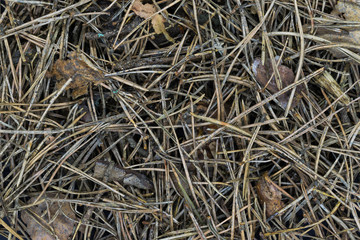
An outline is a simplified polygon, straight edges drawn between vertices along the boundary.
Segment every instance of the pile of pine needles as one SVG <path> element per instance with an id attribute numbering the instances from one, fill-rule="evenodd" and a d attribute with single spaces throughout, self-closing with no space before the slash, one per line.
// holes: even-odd
<path id="1" fill-rule="evenodd" d="M 0 235 L 8 239 L 70 239 L 352 239 L 360 239 L 359 170 L 360 91 L 359 44 L 335 37 L 359 28 L 359 22 L 345 18 L 350 14 L 334 15 L 337 1 L 279 0 L 154 0 L 132 1 L 94 0 L 32 1 L 0 0 L 0 172 Z M 260 82 L 253 64 L 257 58 L 275 65 L 280 57 L 281 63 L 293 71 L 295 78 L 291 84 L 281 87 L 281 73 L 272 74 L 282 92 L 272 92 Z M 58 216 L 64 216 L 69 234 L 57 230 Z M 103 177 L 96 177 L 95 169 L 98 164 L 108 165 Z M 280 104 L 278 96 L 285 91 L 290 92 L 287 105 Z M 36 236 L 31 221 L 39 224 Z M 335 31 L 324 35 L 320 30 Z M 305 84 L 301 93 L 296 87 Z M 133 179 L 121 177 L 123 172 Z M 292 105 L 296 97 L 301 100 Z"/>

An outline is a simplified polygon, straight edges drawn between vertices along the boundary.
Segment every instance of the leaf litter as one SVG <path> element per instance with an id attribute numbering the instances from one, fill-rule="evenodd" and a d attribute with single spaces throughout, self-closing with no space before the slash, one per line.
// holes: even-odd
<path id="1" fill-rule="evenodd" d="M 54 194 L 48 194 L 48 196 L 41 199 L 42 201 L 36 205 L 26 210 L 21 211 L 21 217 L 24 222 L 27 226 L 27 231 L 30 236 L 32 240 L 67 240 L 72 234 L 77 224 L 77 218 L 73 210 L 68 202 L 62 202 L 61 200 L 65 199 L 65 195 L 61 194 L 60 195 Z M 35 196 L 30 199 L 27 204 L 31 205 L 36 202 L 37 197 Z M 53 198 L 53 200 L 48 202 L 47 198 Z"/>
<path id="2" fill-rule="evenodd" d="M 92 84 L 97 85 L 106 81 L 104 73 L 99 70 L 91 68 L 84 60 L 74 58 L 74 59 L 65 60 L 59 59 L 55 62 L 51 70 L 47 73 L 47 77 L 54 77 L 56 80 L 56 88 L 59 89 L 63 86 L 68 79 L 72 78 L 72 82 L 64 90 L 72 89 L 72 97 L 75 99 L 81 96 L 88 94 L 88 87 L 92 85 Z M 71 57 L 75 53 L 69 54 Z"/>
<path id="3" fill-rule="evenodd" d="M 113 165 L 110 161 L 100 160 L 96 162 L 93 176 L 101 180 L 102 179 L 106 176 L 107 180 L 107 181 L 111 182 L 112 181 L 119 181 L 125 185 L 128 185 L 136 187 L 142 189 L 149 190 L 153 189 L 153 183 L 144 175 L 128 169 L 125 169 L 117 165 Z"/>
<path id="4" fill-rule="evenodd" d="M 35 239 L 45 238 L 96 239 L 358 239 L 360 224 L 357 201 L 359 169 L 359 74 L 357 1 L 230 1 L 224 0 L 202 1 L 135 0 L 131 1 L 64 1 L 49 2 L 1 1 L 0 34 L 0 172 L 0 210 L 2 233 L 10 238 Z M 59 92 L 67 82 L 66 92 Z M 33 206 L 34 196 L 40 199 Z"/>
<path id="5" fill-rule="evenodd" d="M 168 41 L 173 42 L 174 42 L 174 40 L 168 33 L 165 28 L 164 22 L 166 22 L 166 20 L 160 13 L 154 14 L 157 12 L 156 7 L 152 4 L 148 4 L 150 3 L 143 4 L 141 0 L 135 0 L 133 4 L 131 9 L 135 12 L 135 14 L 142 18 L 150 18 L 151 16 L 151 23 L 154 29 L 155 33 L 160 34 L 164 34 L 164 35 Z"/>
<path id="6" fill-rule="evenodd" d="M 263 207 L 265 205 L 266 212 L 266 216 L 269 217 L 275 214 L 285 206 L 283 202 L 282 201 L 282 194 L 279 190 L 275 183 L 271 181 L 271 180 L 267 174 L 262 175 L 256 184 L 256 190 L 259 197 L 260 203 Z"/>
<path id="7" fill-rule="evenodd" d="M 262 60 L 258 58 L 253 62 L 252 67 L 253 72 L 255 75 L 256 79 L 262 87 L 267 89 L 271 93 L 276 93 L 280 90 L 294 83 L 295 77 L 293 71 L 289 67 L 278 64 L 277 68 L 279 75 L 281 86 L 279 87 L 275 79 L 275 74 L 274 69 L 270 60 L 271 59 L 267 59 L 263 65 Z M 305 90 L 304 83 L 296 87 L 295 95 L 294 99 L 292 103 L 292 107 L 297 106 L 302 96 L 301 92 Z M 280 95 L 277 99 L 281 105 L 285 110 L 290 99 L 291 91 L 290 90 Z M 279 59 L 277 56 L 275 59 Z"/>
<path id="8" fill-rule="evenodd" d="M 360 53 L 360 26 L 356 23 L 352 25 L 341 21 L 343 20 L 355 22 L 360 22 L 360 7 L 359 3 L 349 1 L 339 0 L 335 6 L 335 7 L 331 13 L 331 15 L 337 18 L 339 22 L 327 27 L 320 27 L 316 32 L 316 36 L 323 38 L 329 41 L 333 44 L 341 44 L 346 48 L 353 51 L 358 54 Z M 329 50 L 335 58 L 342 58 L 350 56 L 337 48 L 332 47 Z M 311 29 L 310 25 L 304 25 L 304 30 L 307 34 Z"/>

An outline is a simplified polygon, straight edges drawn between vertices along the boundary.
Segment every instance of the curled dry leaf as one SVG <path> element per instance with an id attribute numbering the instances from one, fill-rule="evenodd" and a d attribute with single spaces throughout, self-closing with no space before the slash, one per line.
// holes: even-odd
<path id="1" fill-rule="evenodd" d="M 56 87 L 58 90 L 62 87 L 69 78 L 73 79 L 71 83 L 66 87 L 66 90 L 72 89 L 72 96 L 74 99 L 87 94 L 88 92 L 88 86 L 92 83 L 96 85 L 101 83 L 105 81 L 106 79 L 103 73 L 100 71 L 92 68 L 82 60 L 77 59 L 63 60 L 59 59 L 54 64 L 51 71 L 47 73 L 47 77 L 53 77 L 57 80 Z"/>
<path id="2" fill-rule="evenodd" d="M 274 72 L 270 59 L 267 59 L 263 65 L 260 58 L 256 58 L 252 66 L 252 69 L 255 75 L 256 79 L 262 87 L 266 87 L 267 91 L 268 89 L 270 93 L 275 93 L 280 90 L 277 85 L 274 76 L 271 78 Z M 282 86 L 284 88 L 294 83 L 295 77 L 293 71 L 289 68 L 283 65 L 279 65 L 278 68 L 279 73 Z M 302 96 L 301 91 L 303 91 L 305 87 L 304 84 L 302 84 L 298 86 L 297 85 L 294 97 L 292 103 L 292 107 L 297 106 Z M 291 94 L 291 89 L 277 98 L 280 104 L 284 108 L 286 108 Z"/>
<path id="3" fill-rule="evenodd" d="M 273 215 L 283 208 L 284 207 L 284 203 L 282 201 L 282 197 L 281 193 L 277 187 L 276 187 L 275 183 L 271 181 L 267 174 L 264 174 L 259 180 L 256 185 L 256 190 L 259 197 L 260 202 L 263 207 L 264 203 L 266 206 L 266 216 L 269 217 Z"/>
<path id="4" fill-rule="evenodd" d="M 155 33 L 160 34 L 164 34 L 164 35 L 168 41 L 173 42 L 174 42 L 174 40 L 168 33 L 165 28 L 164 22 L 166 22 L 166 19 L 160 14 L 155 14 L 157 11 L 154 5 L 148 3 L 144 4 L 139 0 L 135 0 L 135 1 L 132 6 L 132 10 L 133 10 L 135 14 L 142 18 L 147 18 L 152 17 L 151 22 L 154 29 Z"/>
<path id="5" fill-rule="evenodd" d="M 142 189 L 149 190 L 153 189 L 153 185 L 151 181 L 144 175 L 135 171 L 127 169 L 125 169 L 120 166 L 116 165 L 112 165 L 109 161 L 100 160 L 96 162 L 93 176 L 98 179 L 102 180 L 105 176 L 107 177 L 107 181 L 111 182 L 112 181 L 119 181 L 123 183 L 124 185 L 128 185 L 136 187 Z"/>
<path id="6" fill-rule="evenodd" d="M 24 222 L 27 226 L 27 232 L 33 240 L 67 240 L 72 234 L 74 228 L 77 224 L 76 220 L 76 216 L 72 210 L 69 203 L 63 203 L 60 201 L 54 201 L 52 202 L 43 202 L 29 209 L 32 214 L 24 210 L 21 213 L 21 217 Z M 47 196 L 62 199 L 66 197 L 61 194 L 57 197 L 53 194 Z M 37 197 L 30 198 L 29 204 L 34 203 Z"/>

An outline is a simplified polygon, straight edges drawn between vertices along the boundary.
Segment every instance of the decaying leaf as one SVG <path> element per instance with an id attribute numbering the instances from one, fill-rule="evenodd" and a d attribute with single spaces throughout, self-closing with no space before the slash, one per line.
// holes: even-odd
<path id="1" fill-rule="evenodd" d="M 318 83 L 321 87 L 325 89 L 330 93 L 332 97 L 336 99 L 340 97 L 343 93 L 343 92 L 340 87 L 336 80 L 334 79 L 328 71 L 323 71 L 325 72 L 321 75 L 315 78 L 316 83 Z M 342 96 L 339 101 L 344 104 L 348 104 L 350 103 L 350 99 L 348 95 L 346 95 L 346 94 Z"/>
<path id="2" fill-rule="evenodd" d="M 316 36 L 320 37 L 329 41 L 333 44 L 340 44 L 344 45 L 343 49 L 344 48 L 348 49 L 355 53 L 360 53 L 360 46 L 359 48 L 355 47 L 351 47 L 359 44 L 360 35 L 360 31 L 350 31 L 350 32 L 343 30 L 333 28 L 335 29 L 322 29 L 317 31 Z M 332 47 L 334 48 L 329 48 L 328 50 L 332 55 L 333 57 L 338 58 L 344 58 L 350 56 L 336 47 Z"/>
<path id="3" fill-rule="evenodd" d="M 160 14 L 153 15 L 157 12 L 157 11 L 154 5 L 148 3 L 144 4 L 139 0 L 135 0 L 135 1 L 132 6 L 132 10 L 133 10 L 135 14 L 142 18 L 148 18 L 152 16 L 151 22 L 154 29 L 155 33 L 160 34 L 164 34 L 164 35 L 168 41 L 174 42 L 174 40 L 168 33 L 165 28 L 164 22 L 166 22 L 166 19 Z"/>
<path id="4" fill-rule="evenodd" d="M 340 44 L 344 45 L 344 48 L 348 49 L 355 53 L 360 54 L 360 27 L 356 26 L 342 24 L 337 27 L 335 24 L 330 27 L 320 27 L 316 29 L 316 36 L 320 37 L 329 41 L 334 44 Z M 350 21 L 360 22 L 360 4 L 355 2 L 347 1 L 338 1 L 332 13 L 332 14 L 341 19 L 345 18 L 345 20 Z M 329 48 L 329 52 L 336 58 L 342 58 L 349 56 L 337 47 Z M 303 26 L 305 34 L 309 32 L 311 28 L 307 25 Z"/>
<path id="5" fill-rule="evenodd" d="M 260 58 L 256 58 L 252 66 L 252 69 L 255 75 L 256 79 L 262 87 L 266 87 L 267 91 L 268 89 L 270 93 L 275 93 L 280 90 L 277 85 L 274 76 L 271 78 L 273 74 L 273 68 L 270 59 L 267 59 L 263 65 Z M 282 86 L 284 88 L 294 83 L 295 77 L 293 71 L 289 68 L 283 65 L 279 65 L 278 68 L 279 73 Z M 301 91 L 303 91 L 305 87 L 304 84 L 302 84 L 298 86 L 297 85 L 294 97 L 292 103 L 292 107 L 297 106 L 302 96 Z M 291 89 L 277 98 L 280 104 L 284 109 L 286 108 L 291 94 Z"/>
<path id="6" fill-rule="evenodd" d="M 338 1 L 337 5 L 335 7 L 336 11 L 337 11 L 341 14 L 343 14 L 344 18 L 348 21 L 360 22 L 360 3 L 358 2 L 345 1 L 341 0 L 343 1 Z M 345 28 L 349 33 L 349 42 L 354 44 L 356 45 L 360 45 L 360 27 L 355 27 L 354 26 Z M 360 46 L 354 51 L 360 52 Z"/>
<path id="7" fill-rule="evenodd" d="M 51 202 L 43 202 L 31 208 L 27 211 L 23 210 L 21 213 L 21 217 L 24 222 L 27 226 L 27 231 L 33 240 L 67 240 L 72 234 L 74 228 L 77 224 L 76 219 L 76 215 L 72 210 L 69 203 L 63 203 L 60 201 L 53 201 Z M 57 198 L 55 194 L 52 194 L 47 196 L 60 199 L 64 199 L 65 195 L 60 194 Z M 37 197 L 30 198 L 29 204 L 34 203 Z"/>
<path id="8" fill-rule="evenodd" d="M 357 41 L 355 36 L 358 32 L 350 32 L 350 33 L 342 31 L 335 33 L 331 30 L 330 30 L 323 34 L 317 34 L 317 36 L 318 36 L 329 41 L 334 44 L 343 44 L 356 45 Z M 336 47 L 332 48 L 329 48 L 329 52 L 331 53 L 333 57 L 338 58 L 343 58 L 348 57 L 348 55 Z M 350 47 L 345 47 L 348 49 L 356 53 L 360 53 L 359 49 Z"/>
<path id="9" fill-rule="evenodd" d="M 351 2 L 353 1 L 340 0 L 339 2 L 338 0 L 336 7 L 335 5 L 335 9 L 340 13 L 343 14 L 346 20 L 351 21 L 355 21 L 360 22 L 360 7 L 359 3 Z"/>
<path id="10" fill-rule="evenodd" d="M 82 60 L 77 59 L 63 60 L 59 59 L 54 64 L 51 71 L 47 73 L 47 77 L 55 77 L 57 81 L 56 86 L 57 89 L 60 89 L 69 78 L 72 78 L 72 82 L 66 87 L 66 90 L 72 89 L 72 97 L 75 98 L 88 94 L 88 86 L 92 83 L 96 85 L 101 83 L 105 81 L 105 75 L 100 71 L 92 68 Z"/>
<path id="11" fill-rule="evenodd" d="M 127 169 L 125 169 L 120 166 L 111 164 L 111 162 L 109 161 L 100 160 L 96 162 L 93 176 L 98 179 L 102 180 L 105 176 L 109 182 L 114 181 L 119 181 L 123 183 L 124 185 L 128 185 L 147 190 L 153 189 L 153 185 L 151 181 L 144 175 L 135 171 Z"/>
<path id="12" fill-rule="evenodd" d="M 156 9 L 154 5 L 152 4 L 147 3 L 145 4 L 142 3 L 141 0 L 135 0 L 132 6 L 132 10 L 136 13 L 135 14 L 142 18 L 148 18 L 155 13 L 156 13 Z"/>
<path id="13" fill-rule="evenodd" d="M 281 193 L 274 183 L 271 180 L 267 174 L 264 174 L 259 180 L 256 185 L 256 190 L 259 197 L 260 202 L 263 207 L 264 203 L 266 206 L 266 216 L 269 217 L 273 215 L 283 208 L 284 207 L 284 203 L 282 201 L 282 197 Z"/>
<path id="14" fill-rule="evenodd" d="M 80 109 L 82 114 L 85 113 L 85 114 L 86 115 L 82 116 L 81 120 L 87 123 L 93 121 L 89 107 L 88 107 L 86 102 L 82 102 L 79 106 Z"/>

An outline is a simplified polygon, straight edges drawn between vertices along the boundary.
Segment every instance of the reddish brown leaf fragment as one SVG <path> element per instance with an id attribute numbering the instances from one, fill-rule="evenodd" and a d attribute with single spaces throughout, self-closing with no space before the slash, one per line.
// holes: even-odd
<path id="1" fill-rule="evenodd" d="M 76 220 L 76 216 L 72 210 L 69 203 L 61 203 L 61 201 L 54 202 L 43 202 L 30 209 L 36 217 L 36 219 L 29 214 L 28 212 L 24 211 L 21 212 L 21 217 L 24 222 L 27 226 L 27 231 L 31 238 L 31 239 L 42 240 L 53 240 L 57 239 L 62 240 L 67 240 L 72 235 L 73 229 L 77 224 L 75 220 Z M 54 230 L 54 234 L 57 236 L 52 235 L 50 230 L 46 228 L 46 225 Z M 32 197 L 28 203 L 33 203 L 37 197 Z M 59 198 L 64 198 L 64 195 L 60 195 Z M 42 219 L 38 219 L 39 216 Z M 54 197 L 56 195 L 51 195 Z"/>
<path id="2" fill-rule="evenodd" d="M 254 62 L 252 68 L 255 75 L 256 79 L 262 87 L 266 88 L 270 93 L 275 93 L 280 90 L 277 85 L 274 77 L 271 78 L 274 72 L 270 59 L 267 59 L 263 65 L 261 59 L 257 58 Z M 294 83 L 295 77 L 293 71 L 288 67 L 283 65 L 279 65 L 278 68 L 279 73 L 282 87 L 282 89 Z M 304 90 L 304 84 L 300 84 L 302 85 L 297 86 L 294 98 L 292 104 L 293 107 L 297 106 L 302 96 L 300 92 Z M 291 94 L 291 89 L 277 98 L 280 104 L 284 108 L 286 108 Z"/>
<path id="3" fill-rule="evenodd" d="M 274 183 L 271 181 L 269 177 L 265 173 L 259 180 L 256 185 L 256 190 L 259 197 L 260 202 L 263 207 L 264 203 L 266 206 L 266 216 L 269 217 L 273 215 L 283 208 L 284 205 L 282 201 L 282 197 L 281 193 Z"/>
<path id="4" fill-rule="evenodd" d="M 88 94 L 88 86 L 92 83 L 96 85 L 101 83 L 105 81 L 105 77 L 103 73 L 99 71 L 93 69 L 87 65 L 84 61 L 76 59 L 64 60 L 59 59 L 55 63 L 52 68 L 51 72 L 46 75 L 49 77 L 55 77 L 58 82 L 56 84 L 56 88 L 60 89 L 63 84 L 70 78 L 74 79 L 66 88 L 65 90 L 72 89 L 72 97 L 75 98 Z"/>

